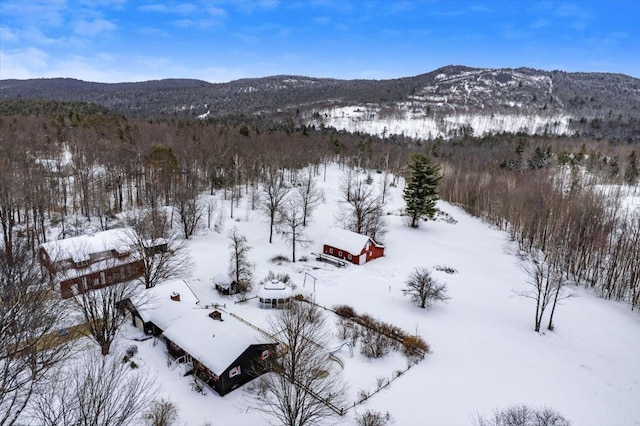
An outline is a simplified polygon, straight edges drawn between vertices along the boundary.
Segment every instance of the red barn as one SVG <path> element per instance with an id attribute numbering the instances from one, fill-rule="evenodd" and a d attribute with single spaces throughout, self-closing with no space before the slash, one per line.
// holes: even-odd
<path id="1" fill-rule="evenodd" d="M 53 241 L 45 243 L 40 246 L 38 256 L 43 273 L 55 289 L 61 292 L 62 297 L 66 298 L 85 291 L 135 279 L 143 275 L 143 263 L 134 247 L 135 242 L 134 231 L 129 228 L 120 228 L 77 237 Z"/>
<path id="2" fill-rule="evenodd" d="M 323 246 L 323 253 L 325 254 L 343 259 L 357 265 L 361 265 L 373 259 L 384 256 L 384 246 L 377 243 L 370 237 L 350 231 L 338 228 L 331 228 L 324 239 Z"/>

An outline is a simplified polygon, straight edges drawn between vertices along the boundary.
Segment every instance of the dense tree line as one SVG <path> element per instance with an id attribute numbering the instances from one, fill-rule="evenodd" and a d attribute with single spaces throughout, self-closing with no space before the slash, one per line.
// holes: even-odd
<path id="1" fill-rule="evenodd" d="M 594 290 L 602 297 L 628 302 L 635 309 L 640 303 L 640 217 L 622 203 L 626 191 L 637 191 L 637 181 L 627 181 L 635 186 L 607 185 L 623 183 L 624 177 L 618 164 L 612 165 L 615 158 L 634 159 L 633 147 L 608 145 L 594 141 L 572 149 L 564 140 L 556 140 L 554 148 L 549 144 L 542 150 L 549 153 L 549 161 L 542 167 L 510 169 L 498 167 L 503 157 L 533 158 L 541 151 L 535 147 L 493 141 L 467 148 L 467 156 L 444 154 L 444 176 L 441 187 L 441 195 L 444 199 L 463 206 L 466 210 L 509 232 L 513 240 L 517 242 L 521 254 L 537 265 L 531 272 L 532 282 L 541 299 L 552 310 L 548 328 L 553 329 L 553 313 L 557 300 L 565 294 L 562 288 L 566 283 L 575 283 Z M 540 327 L 540 319 L 536 314 L 536 330 Z M 516 145 L 515 152 L 509 153 L 509 146 Z M 633 167 L 632 161 L 628 160 L 624 167 Z"/>

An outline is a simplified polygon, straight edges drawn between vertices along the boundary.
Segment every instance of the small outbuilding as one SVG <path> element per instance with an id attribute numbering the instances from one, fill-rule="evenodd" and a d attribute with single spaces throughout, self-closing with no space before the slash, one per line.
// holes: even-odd
<path id="1" fill-rule="evenodd" d="M 220 294 L 227 295 L 232 295 L 237 293 L 238 291 L 236 283 L 227 276 L 222 274 L 217 274 L 212 280 L 214 284 L 215 288 Z"/>
<path id="2" fill-rule="evenodd" d="M 186 314 L 164 331 L 168 351 L 170 355 L 192 369 L 186 372 L 193 374 L 222 396 L 262 374 L 265 370 L 267 359 L 276 354 L 276 342 L 251 324 L 232 314 L 220 310 L 196 309 Z"/>
<path id="3" fill-rule="evenodd" d="M 266 282 L 258 291 L 258 297 L 261 309 L 282 309 L 290 305 L 293 291 L 291 287 L 287 286 L 284 282 L 275 279 Z"/>
<path id="4" fill-rule="evenodd" d="M 336 257 L 347 261 L 357 265 L 362 265 L 371 260 L 384 256 L 385 247 L 377 243 L 370 237 L 340 228 L 330 228 L 323 241 L 323 254 Z"/>

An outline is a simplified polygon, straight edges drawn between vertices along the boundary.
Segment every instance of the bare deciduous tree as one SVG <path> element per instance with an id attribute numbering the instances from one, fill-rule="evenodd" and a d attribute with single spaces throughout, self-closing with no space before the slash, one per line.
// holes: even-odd
<path id="1" fill-rule="evenodd" d="M 249 385 L 248 390 L 254 408 L 261 412 L 275 424 L 293 426 L 316 425 L 329 421 L 344 401 L 344 387 L 342 379 L 331 371 L 330 362 L 327 351 L 323 346 L 327 341 L 325 319 L 321 311 L 313 305 L 297 301 L 288 309 L 281 310 L 272 318 L 271 328 L 288 350 L 280 357 L 270 359 L 269 367 L 270 372 L 259 377 Z"/>
<path id="2" fill-rule="evenodd" d="M 554 263 L 550 257 L 537 249 L 531 249 L 531 255 L 523 261 L 523 268 L 528 276 L 529 289 L 520 293 L 521 296 L 532 299 L 536 302 L 534 329 L 536 332 L 540 332 L 545 312 L 550 304 L 554 313 L 558 301 L 569 296 L 564 293 L 564 282 Z M 553 330 L 553 316 L 550 315 L 548 329 Z"/>
<path id="3" fill-rule="evenodd" d="M 112 344 L 119 330 L 126 320 L 121 311 L 121 302 L 130 299 L 140 299 L 141 287 L 135 283 L 128 281 L 96 289 L 85 291 L 75 295 L 70 299 L 75 309 L 85 321 L 87 329 L 87 336 L 93 340 L 100 346 L 102 355 L 106 356 L 109 352 Z M 137 304 L 143 304 L 143 300 L 138 300 Z"/>
<path id="4" fill-rule="evenodd" d="M 311 169 L 309 169 L 308 176 L 301 180 L 301 185 L 296 188 L 301 200 L 302 216 L 302 225 L 306 227 L 307 224 L 313 211 L 320 203 L 323 197 L 322 191 L 318 189 L 316 184 L 311 175 Z"/>
<path id="5" fill-rule="evenodd" d="M 344 225 L 354 232 L 367 235 L 374 239 L 380 239 L 386 230 L 383 214 L 383 205 L 381 197 L 375 192 L 373 187 L 354 177 L 352 179 L 349 175 L 345 178 L 349 180 L 342 186 L 342 196 L 349 208 L 349 212 L 343 216 L 345 221 Z"/>
<path id="6" fill-rule="evenodd" d="M 154 205 L 133 220 L 132 227 L 133 231 L 127 233 L 128 241 L 133 245 L 132 249 L 137 251 L 139 258 L 143 264 L 143 273 L 139 280 L 148 289 L 161 282 L 186 275 L 191 266 L 185 246 L 184 240 L 180 239 L 171 228 L 170 220 L 166 213 Z"/>
<path id="7" fill-rule="evenodd" d="M 30 250 L 22 240 L 14 239 L 11 256 L 0 246 L 0 425 L 11 425 L 16 423 L 20 414 L 28 404 L 36 387 L 45 379 L 49 371 L 67 358 L 71 349 L 69 344 L 58 338 L 57 332 L 67 317 L 65 306 L 49 294 L 39 283 L 36 265 Z"/>
<path id="8" fill-rule="evenodd" d="M 270 219 L 270 226 L 269 243 L 272 243 L 273 231 L 274 225 L 276 224 L 282 204 L 288 192 L 288 187 L 285 185 L 281 176 L 276 170 L 268 170 L 264 178 L 263 187 L 264 196 L 261 203 L 263 213 Z"/>
<path id="9" fill-rule="evenodd" d="M 179 223 L 180 223 L 185 239 L 189 239 L 194 234 L 197 229 L 204 212 L 204 208 L 198 198 L 197 190 L 194 188 L 183 187 L 178 189 L 174 195 L 173 201 L 175 210 L 177 211 Z"/>
<path id="10" fill-rule="evenodd" d="M 231 279 L 235 284 L 237 291 L 241 293 L 245 293 L 251 289 L 253 273 L 252 270 L 253 265 L 248 261 L 248 253 L 251 248 L 248 244 L 245 236 L 241 235 L 235 227 L 229 232 L 230 248 L 231 252 L 230 257 L 229 275 Z"/>
<path id="11" fill-rule="evenodd" d="M 410 296 L 413 302 L 417 304 L 420 308 L 424 308 L 428 309 L 432 306 L 434 302 L 448 300 L 446 284 L 439 282 L 432 277 L 431 272 L 426 268 L 421 267 L 414 269 L 405 283 L 406 287 L 402 290 L 404 294 Z"/>
<path id="12" fill-rule="evenodd" d="M 101 357 L 92 352 L 75 361 L 71 367 L 63 369 L 39 390 L 28 412 L 29 417 L 38 424 L 45 426 L 70 425 L 92 426 L 99 425 L 134 425 L 139 424 L 144 411 L 152 403 L 156 391 L 153 381 L 140 370 L 130 368 L 128 363 L 122 363 L 120 356 Z"/>
<path id="13" fill-rule="evenodd" d="M 286 200 L 285 204 L 282 211 L 282 216 L 281 229 L 285 239 L 292 248 L 292 261 L 296 263 L 296 246 L 306 247 L 312 242 L 304 235 L 304 212 L 303 201 L 299 196 L 295 195 Z"/>

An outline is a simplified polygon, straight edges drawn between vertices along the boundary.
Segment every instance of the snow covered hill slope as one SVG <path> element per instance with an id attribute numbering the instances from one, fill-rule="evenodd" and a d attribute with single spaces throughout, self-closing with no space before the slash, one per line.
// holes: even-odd
<path id="1" fill-rule="evenodd" d="M 423 76 L 416 77 L 412 91 L 401 100 L 383 103 L 361 103 L 342 105 L 312 111 L 310 122 L 353 132 L 362 132 L 385 136 L 394 134 L 423 139 L 469 136 L 481 136 L 498 133 L 515 133 L 561 135 L 569 135 L 586 131 L 581 124 L 603 114 L 601 102 L 612 95 L 591 96 L 588 100 L 581 99 L 584 94 L 577 87 L 588 87 L 568 78 L 566 74 L 554 71 L 550 73 L 527 69 L 477 69 L 461 67 L 446 67 L 439 70 L 430 78 Z M 632 104 L 640 103 L 640 87 L 626 85 Z M 611 85 L 615 85 L 614 79 L 607 79 Z"/>
<path id="2" fill-rule="evenodd" d="M 230 219 L 228 202 L 221 201 L 227 218 L 221 234 L 205 229 L 188 244 L 195 267 L 189 283 L 204 304 L 218 303 L 263 328 L 272 312 L 260 309 L 255 299 L 237 305 L 232 297 L 220 296 L 213 289 L 211 278 L 228 270 L 229 246 L 227 231 L 235 226 L 248 239 L 257 282 L 270 271 L 290 274 L 297 287 L 324 306 L 343 304 L 421 336 L 431 345 L 432 353 L 365 404 L 350 410 L 344 418 L 335 418 L 335 424 L 355 425 L 355 415 L 369 409 L 392 413 L 397 425 L 469 425 L 474 414 L 490 415 L 493 409 L 520 403 L 553 407 L 576 425 L 640 425 L 640 316 L 620 303 L 603 300 L 580 289 L 556 311 L 556 331 L 539 334 L 533 332 L 534 302 L 516 295 L 527 288 L 526 278 L 508 236 L 444 202 L 437 205 L 457 222 L 438 221 L 425 223 L 417 230 L 403 225 L 401 187 L 391 188 L 391 200 L 385 210 L 389 230 L 384 239 L 385 256 L 361 266 L 336 267 L 315 261 L 310 252 L 320 252 L 323 235 L 336 222 L 340 201 L 339 187 L 343 172 L 335 164 L 328 167 L 326 182 L 321 175 L 315 178 L 324 192 L 324 202 L 314 213 L 307 232 L 314 244 L 301 252 L 309 259 L 304 262 L 272 262 L 276 255 L 290 256 L 290 248 L 278 234 L 270 245 L 267 218 L 248 208 L 244 198 Z M 265 419 L 248 405 L 248 399 L 241 388 L 222 398 L 210 390 L 205 396 L 190 389 L 191 379 L 168 365 L 164 346 L 151 340 L 137 343 L 140 350 L 135 362 L 155 376 L 164 396 L 178 405 L 181 422 L 188 425 L 219 424 L 248 425 L 265 424 Z M 458 271 L 453 274 L 435 271 L 435 277 L 448 285 L 450 300 L 428 311 L 415 307 L 400 290 L 413 267 L 445 265 Z M 340 355 L 344 361 L 343 375 L 349 386 L 347 405 L 359 391 L 373 388 L 377 377 L 389 377 L 406 364 L 403 358 L 390 356 L 377 360 L 366 359 L 356 351 L 352 359 L 345 347 Z M 373 174 L 375 187 L 382 176 Z M 130 328 L 124 334 L 134 335 L 136 329 Z M 305 273 L 317 278 L 315 284 L 307 277 Z M 123 339 L 121 345 L 132 344 Z"/>

